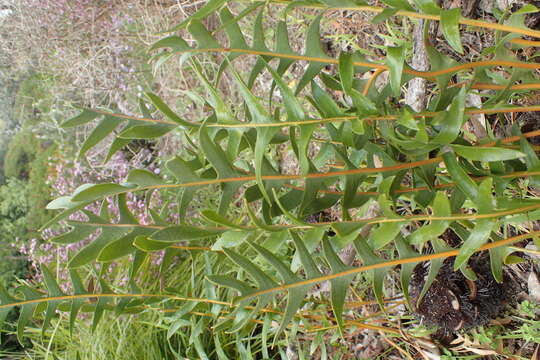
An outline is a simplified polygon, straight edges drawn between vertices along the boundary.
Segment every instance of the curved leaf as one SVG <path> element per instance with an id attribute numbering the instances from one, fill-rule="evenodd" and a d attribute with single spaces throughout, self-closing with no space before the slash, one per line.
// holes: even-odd
<path id="1" fill-rule="evenodd" d="M 501 161 L 510 160 L 527 156 L 522 152 L 511 149 L 496 147 L 485 147 L 471 146 L 455 145 L 451 145 L 453 150 L 459 155 L 469 160 L 478 161 Z"/>
<path id="2" fill-rule="evenodd" d="M 463 48 L 461 43 L 459 27 L 460 13 L 460 8 L 452 8 L 454 9 L 441 10 L 441 14 L 440 21 L 443 34 L 445 38 L 453 49 L 459 53 L 463 55 Z"/>

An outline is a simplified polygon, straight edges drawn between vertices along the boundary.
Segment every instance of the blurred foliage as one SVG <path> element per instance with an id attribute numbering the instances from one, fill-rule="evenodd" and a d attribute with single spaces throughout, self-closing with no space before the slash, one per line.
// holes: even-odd
<path id="1" fill-rule="evenodd" d="M 14 114 L 20 124 L 27 126 L 34 126 L 44 119 L 42 117 L 50 112 L 52 107 L 54 94 L 50 92 L 50 85 L 54 80 L 51 76 L 41 73 L 31 73 L 20 83 L 15 100 L 14 109 Z"/>
<path id="2" fill-rule="evenodd" d="M 17 247 L 26 235 L 26 217 L 30 207 L 28 201 L 28 185 L 24 181 L 16 179 L 9 179 L 5 185 L 0 186 L 0 260 L 0 285 L 5 286 L 11 285 L 16 278 L 22 278 L 26 275 L 27 263 L 26 258 L 18 252 Z"/>
<path id="3" fill-rule="evenodd" d="M 28 188 L 26 201 L 33 205 L 28 208 L 23 229 L 32 231 L 36 230 L 52 216 L 45 211 L 45 206 L 50 199 L 50 188 L 46 182 L 49 171 L 48 158 L 54 150 L 55 146 L 51 145 L 45 149 L 43 144 L 38 140 L 29 127 L 27 127 L 16 133 L 9 145 L 4 161 L 4 169 L 6 177 L 25 181 Z"/>
<path id="4" fill-rule="evenodd" d="M 20 179 L 28 179 L 30 174 L 30 165 L 36 157 L 40 150 L 40 145 L 38 141 L 30 128 L 25 128 L 15 134 L 11 141 L 9 142 L 4 160 L 4 172 L 5 176 Z"/>
<path id="5" fill-rule="evenodd" d="M 32 235 L 39 236 L 37 230 L 52 217 L 52 214 L 44 208 L 51 199 L 51 190 L 47 182 L 48 175 L 50 171 L 48 161 L 49 158 L 56 148 L 56 146 L 52 145 L 46 149 L 38 153 L 35 158 L 30 164 L 30 170 L 27 187 L 28 187 L 27 198 L 28 203 L 33 204 L 29 208 L 26 217 L 26 230 Z"/>
<path id="6" fill-rule="evenodd" d="M 8 180 L 6 184 L 0 187 L 0 235 L 4 243 L 11 243 L 17 238 L 21 238 L 25 235 L 26 229 L 26 215 L 29 209 L 28 194 L 28 187 L 27 183 L 18 179 L 12 178 Z"/>

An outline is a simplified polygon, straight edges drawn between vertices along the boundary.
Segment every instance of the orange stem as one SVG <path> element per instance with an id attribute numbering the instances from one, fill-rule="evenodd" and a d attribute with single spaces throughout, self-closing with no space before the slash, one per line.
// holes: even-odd
<path id="1" fill-rule="evenodd" d="M 420 77 L 433 79 L 441 75 L 454 73 L 461 70 L 473 69 L 478 67 L 499 66 L 504 66 L 528 69 L 540 69 L 540 64 L 536 63 L 528 63 L 515 61 L 495 60 L 484 60 L 482 61 L 470 62 L 449 67 L 445 69 L 430 71 L 418 71 L 407 67 L 403 69 L 404 73 Z M 311 62 L 316 62 L 330 64 L 338 64 L 338 60 L 331 58 L 325 58 L 302 55 L 250 49 L 236 48 L 191 48 L 174 52 L 179 54 L 188 53 L 206 53 L 210 52 L 221 53 L 233 53 L 255 55 L 306 61 Z M 362 62 L 354 61 L 353 65 L 361 67 L 365 67 L 375 69 L 389 70 L 388 65 L 366 62 Z"/>
<path id="2" fill-rule="evenodd" d="M 466 18 L 460 17 L 459 22 L 460 24 L 483 28 L 500 31 L 525 35 L 537 38 L 540 38 L 540 31 L 527 28 L 522 28 L 509 25 L 494 23 L 478 20 L 474 20 Z M 369 6 L 334 6 L 336 7 L 312 4 L 306 5 L 299 6 L 305 8 L 313 8 L 327 10 L 338 10 L 361 11 L 380 13 L 386 9 L 385 7 Z M 428 20 L 441 21 L 441 17 L 438 15 L 420 13 L 409 11 L 400 10 L 395 13 L 395 15 Z M 291 1 L 285 0 L 271 0 L 271 2 L 280 5 L 287 5 L 291 3 Z M 510 42 L 521 43 L 518 39 L 514 39 Z"/>
<path id="3" fill-rule="evenodd" d="M 375 71 L 369 79 L 364 88 L 363 93 L 364 96 L 367 96 L 370 88 L 371 86 L 379 75 L 386 70 L 382 69 L 376 69 Z"/>
<path id="4" fill-rule="evenodd" d="M 253 292 L 246 296 L 241 297 L 236 301 L 240 301 L 279 291 L 283 291 L 301 286 L 312 285 L 325 281 L 340 278 L 346 276 L 355 275 L 362 272 L 400 265 L 406 264 L 417 263 L 437 259 L 457 256 L 461 249 L 454 249 L 445 252 L 422 255 L 408 258 L 392 260 L 370 265 L 359 266 L 348 270 L 322 276 L 293 283 L 280 285 L 276 287 L 266 289 Z M 511 237 L 506 239 L 485 244 L 478 248 L 475 252 L 487 250 L 504 246 L 540 235 L 540 231 L 536 231 L 525 234 Z"/>

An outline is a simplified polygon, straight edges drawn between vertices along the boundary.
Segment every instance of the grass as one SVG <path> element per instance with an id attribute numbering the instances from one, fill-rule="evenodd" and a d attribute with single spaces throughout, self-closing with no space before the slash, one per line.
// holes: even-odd
<path id="1" fill-rule="evenodd" d="M 78 356 L 83 360 L 110 358 L 121 359 L 142 359 L 147 360 L 189 358 L 216 358 L 216 340 L 221 346 L 220 350 L 230 358 L 249 358 L 241 343 L 251 346 L 254 351 L 259 352 L 262 340 L 260 334 L 254 334 L 249 338 L 239 340 L 236 334 L 219 335 L 218 341 L 208 329 L 209 324 L 207 318 L 198 316 L 203 310 L 188 303 L 177 308 L 161 307 L 161 302 L 157 302 L 136 315 L 107 316 L 107 321 L 104 321 L 93 331 L 89 315 L 85 315 L 86 321 L 76 321 L 73 338 L 65 324 L 68 319 L 62 316 L 55 319 L 50 332 L 42 339 L 40 328 L 28 328 L 28 334 L 32 345 L 25 350 L 25 354 L 11 354 L 13 359 L 52 359 L 69 360 Z M 200 270 L 205 266 L 199 262 L 204 260 L 200 257 L 180 255 L 166 270 L 161 272 L 161 282 L 156 282 L 154 277 L 160 267 L 149 259 L 145 263 L 138 283 L 143 287 L 143 292 L 155 292 L 159 286 L 181 288 L 185 291 L 204 292 L 200 287 L 202 283 L 195 280 L 201 276 Z M 129 267 L 129 262 L 121 262 L 108 277 L 112 283 L 119 281 L 124 275 L 123 270 Z M 172 326 L 180 331 L 170 331 Z M 199 326 L 191 327 L 199 321 Z"/>

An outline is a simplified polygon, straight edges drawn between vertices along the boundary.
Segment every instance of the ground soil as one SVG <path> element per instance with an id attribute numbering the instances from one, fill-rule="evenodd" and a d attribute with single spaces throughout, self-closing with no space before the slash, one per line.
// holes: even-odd
<path id="1" fill-rule="evenodd" d="M 521 132 L 524 133 L 534 131 L 540 129 L 540 112 L 529 112 L 521 114 L 519 119 L 522 123 Z M 533 137 L 528 139 L 532 145 L 540 145 L 540 137 Z"/>

